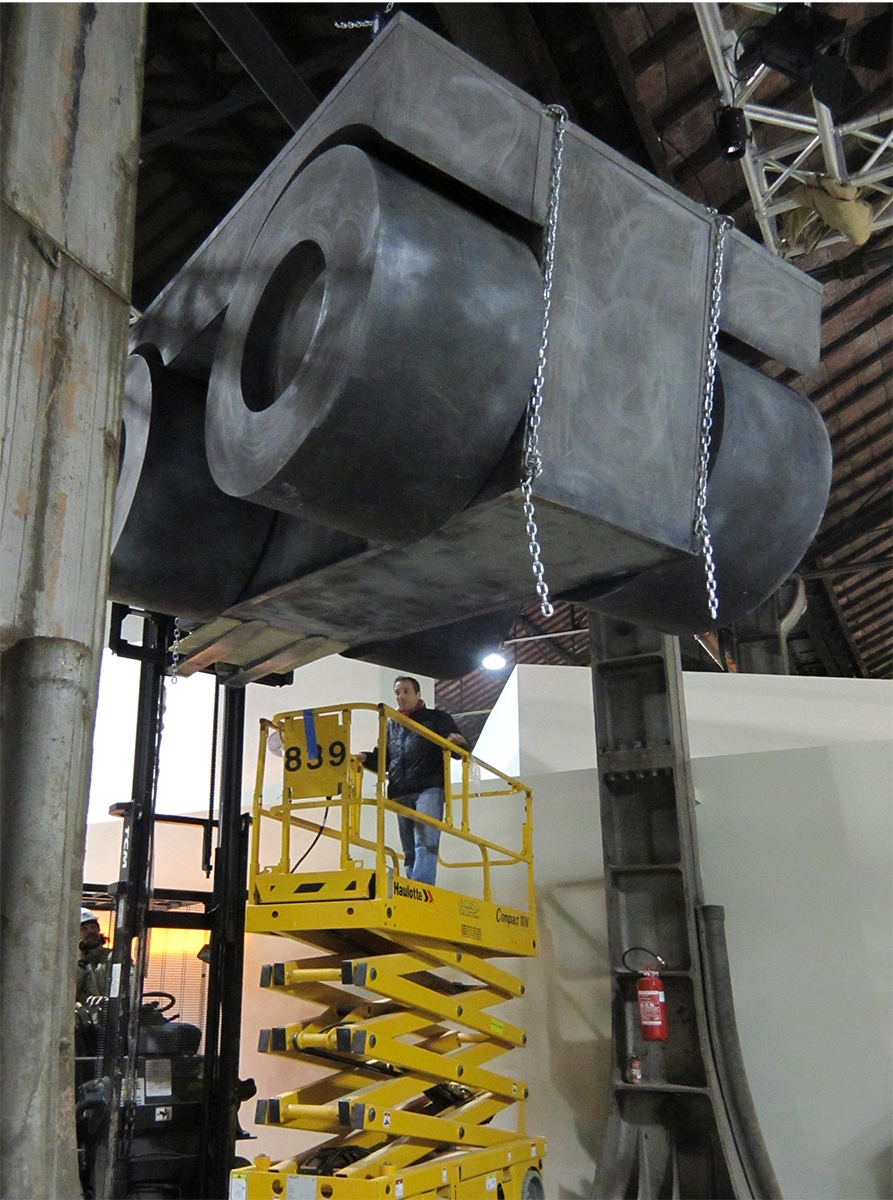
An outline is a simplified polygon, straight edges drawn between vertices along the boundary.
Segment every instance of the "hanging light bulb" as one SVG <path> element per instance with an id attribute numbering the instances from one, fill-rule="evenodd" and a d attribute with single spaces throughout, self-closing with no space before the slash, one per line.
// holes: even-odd
<path id="1" fill-rule="evenodd" d="M 492 670 L 499 670 L 505 667 L 506 661 L 502 655 L 496 652 L 491 652 L 483 658 L 481 664 L 485 669 Z"/>

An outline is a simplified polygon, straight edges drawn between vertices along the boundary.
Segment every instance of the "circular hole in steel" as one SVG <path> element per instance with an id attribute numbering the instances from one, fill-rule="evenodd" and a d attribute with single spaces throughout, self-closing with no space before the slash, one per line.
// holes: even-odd
<path id="1" fill-rule="evenodd" d="M 265 288 L 252 317 L 242 354 L 241 387 L 244 403 L 252 412 L 260 412 L 272 406 L 295 376 L 314 337 L 322 310 L 325 292 L 325 256 L 316 242 L 302 241 L 292 248 L 277 266 Z"/>
<path id="2" fill-rule="evenodd" d="M 353 915 L 354 911 L 353 907 L 348 907 L 347 910 L 347 915 Z"/>

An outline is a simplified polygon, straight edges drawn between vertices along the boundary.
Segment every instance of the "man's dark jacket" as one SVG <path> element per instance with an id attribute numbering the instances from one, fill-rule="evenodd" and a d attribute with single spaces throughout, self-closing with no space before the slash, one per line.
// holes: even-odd
<path id="1" fill-rule="evenodd" d="M 388 798 L 393 799 L 416 794 L 433 787 L 444 788 L 443 750 L 432 741 L 393 720 L 387 722 L 387 744 Z M 443 710 L 431 709 L 423 706 L 406 715 L 415 723 L 422 725 L 444 738 L 459 730 L 452 716 Z M 364 766 L 374 772 L 378 770 L 378 748 L 367 754 Z"/>

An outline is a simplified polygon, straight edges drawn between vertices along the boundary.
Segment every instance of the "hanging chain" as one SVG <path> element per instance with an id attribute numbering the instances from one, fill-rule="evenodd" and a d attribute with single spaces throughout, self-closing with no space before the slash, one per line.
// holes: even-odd
<path id="1" fill-rule="evenodd" d="M 382 13 L 375 13 L 374 18 L 354 21 L 334 21 L 334 28 L 341 30 L 355 30 L 369 28 L 373 30 L 373 38 L 380 32 L 382 21 Z M 385 5 L 384 15 L 389 15 L 394 6 L 393 0 Z"/>
<path id="2" fill-rule="evenodd" d="M 545 568 L 542 561 L 532 493 L 533 483 L 542 471 L 542 462 L 538 442 L 548 345 L 555 247 L 559 202 L 564 134 L 568 118 L 567 110 L 559 105 L 548 105 L 542 111 L 555 121 L 550 171 L 548 208 L 543 250 L 543 295 L 544 309 L 542 333 L 536 373 L 527 408 L 524 440 L 523 469 L 521 488 L 529 551 L 542 614 L 547 617 L 554 615 L 554 607 L 549 598 L 549 588 L 544 577 Z"/>
<path id="3" fill-rule="evenodd" d="M 180 657 L 180 651 L 179 649 L 181 634 L 179 617 L 176 617 L 174 623 L 174 634 L 172 650 L 172 663 L 171 684 L 175 686 L 178 681 L 178 668 Z"/>
<path id="4" fill-rule="evenodd" d="M 701 544 L 704 559 L 708 605 L 712 621 L 716 622 L 718 611 L 718 600 L 712 544 L 706 514 L 706 502 L 709 460 L 713 419 L 714 396 L 722 290 L 724 254 L 727 232 L 735 226 L 732 218 L 720 214 L 714 209 L 708 209 L 711 218 L 713 233 L 713 256 L 710 304 L 708 321 L 703 408 L 702 413 L 694 531 Z"/>

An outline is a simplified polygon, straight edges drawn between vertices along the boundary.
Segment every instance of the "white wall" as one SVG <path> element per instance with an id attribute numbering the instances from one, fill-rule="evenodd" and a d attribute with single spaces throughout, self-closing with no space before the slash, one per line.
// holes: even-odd
<path id="1" fill-rule="evenodd" d="M 890 681 L 747 674 L 685 672 L 683 678 L 691 758 L 836 745 L 846 745 L 887 740 L 893 736 L 893 685 Z"/>
<path id="2" fill-rule="evenodd" d="M 199 673 L 166 685 L 164 724 L 159 770 L 157 808 L 159 812 L 190 813 L 207 809 L 210 777 L 214 683 L 212 675 Z M 282 688 L 251 686 L 246 691 L 246 734 L 243 779 L 243 804 L 249 807 L 254 788 L 259 718 L 272 718 L 276 713 L 332 704 L 360 702 L 394 704 L 393 679 L 402 672 L 333 655 L 297 670 L 294 683 Z M 131 799 L 139 669 L 139 662 L 114 656 L 107 648 L 103 655 L 94 745 L 88 823 L 107 821 L 110 805 Z M 377 719 L 373 714 L 356 715 L 354 751 L 375 743 Z M 428 705 L 434 704 L 434 680 L 419 676 L 423 697 Z"/>
<path id="3" fill-rule="evenodd" d="M 893 978 L 893 905 L 890 802 L 893 755 L 888 741 L 707 758 L 693 762 L 702 869 L 707 900 L 724 905 L 739 1033 L 751 1088 L 769 1152 L 786 1200 L 820 1200 L 826 1196 L 860 1200 L 892 1196 L 891 1161 L 893 1054 L 891 1046 L 891 982 Z"/>
<path id="4" fill-rule="evenodd" d="M 698 673 L 684 678 L 706 902 L 724 904 L 740 1038 L 763 1132 L 786 1200 L 878 1200 L 893 1195 L 890 1179 L 891 987 L 891 724 L 893 685 L 883 682 Z M 513 964 L 527 982 L 527 994 L 505 1016 L 527 1026 L 530 1041 L 511 1068 L 507 1057 L 498 1064 L 529 1082 L 528 1128 L 549 1138 L 547 1177 L 550 1197 L 572 1200 L 590 1196 L 610 1064 L 609 977 L 589 670 L 524 666 L 515 670 L 478 743 L 479 756 L 508 773 L 520 772 L 533 789 L 540 959 Z M 333 657 L 301 669 L 291 690 L 250 688 L 245 785 L 252 788 L 256 719 L 286 709 L 354 700 L 390 700 L 394 672 Z M 270 1061 L 254 1052 L 257 1027 L 295 1019 L 294 1011 L 272 1011 L 288 999 L 258 993 L 256 963 L 287 955 L 275 938 L 248 947 L 242 1071 L 259 1076 L 261 1096 L 296 1086 L 293 1078 L 264 1080 Z M 88 835 L 88 877 L 112 878 L 117 857 L 103 873 L 100 863 L 117 851 L 117 838 L 100 825 Z M 251 1104 L 241 1113 L 244 1126 L 261 1135 L 246 1153 L 297 1151 L 289 1133 L 254 1129 Z M 498 832 L 501 812 L 494 805 L 490 827 Z M 433 700 L 431 681 L 423 681 L 427 703 Z M 193 683 L 185 680 L 176 689 L 178 699 Z M 162 871 L 175 873 L 172 853 Z"/>
<path id="5" fill-rule="evenodd" d="M 892 1196 L 891 1159 L 893 872 L 891 833 L 893 686 L 888 682 L 685 673 L 684 684 L 705 902 L 724 905 L 740 1041 L 763 1132 L 786 1200 L 879 1200 Z M 536 866 L 541 958 L 523 968 L 529 985 L 522 1020 L 531 1033 L 522 1068 L 531 1082 L 530 1128 L 549 1137 L 548 1185 L 566 1198 L 589 1196 L 610 1061 L 609 990 L 596 772 L 582 770 L 523 776 L 534 792 Z M 502 736 L 514 725 L 507 713 L 517 703 L 520 742 L 516 762 L 548 762 L 559 744 L 583 760 L 591 747 L 584 722 L 562 720 L 561 698 L 573 693 L 572 673 L 589 687 L 589 670 L 521 666 L 500 721 Z M 536 698 L 536 720 L 522 717 L 525 694 Z M 550 707 L 545 673 L 554 671 L 557 691 Z M 539 674 L 542 686 L 527 686 L 528 674 Z M 501 748 L 507 762 L 513 753 L 507 742 Z"/>

